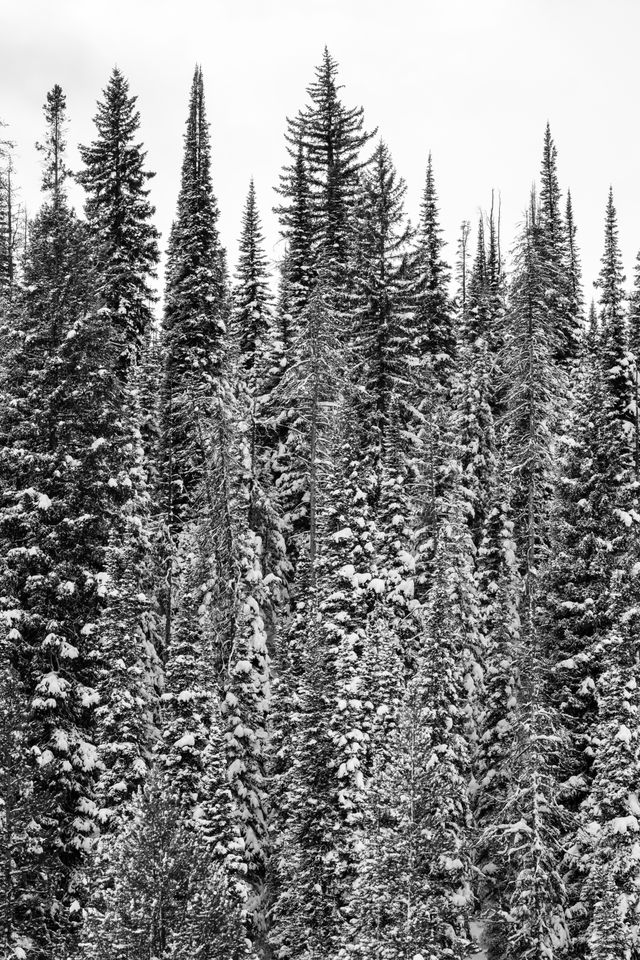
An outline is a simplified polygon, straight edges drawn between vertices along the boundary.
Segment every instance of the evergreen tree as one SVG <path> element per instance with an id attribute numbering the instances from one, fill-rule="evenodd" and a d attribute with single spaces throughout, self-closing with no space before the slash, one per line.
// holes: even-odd
<path id="1" fill-rule="evenodd" d="M 231 892 L 228 879 L 215 858 L 211 856 L 211 847 L 200 827 L 186 827 L 182 819 L 180 805 L 172 791 L 161 787 L 154 777 L 136 798 L 130 820 L 117 840 L 110 858 L 110 870 L 113 880 L 100 901 L 90 908 L 81 955 L 89 960 L 126 960 L 142 957 L 184 958 L 196 955 L 212 960 L 239 960 L 249 955 L 240 910 Z"/>
<path id="2" fill-rule="evenodd" d="M 599 299 L 602 360 L 613 412 L 628 437 L 632 435 L 631 387 L 630 382 L 627 331 L 627 322 L 624 306 L 626 298 L 623 285 L 625 280 L 618 238 L 617 216 L 613 200 L 613 192 L 610 188 L 606 207 L 604 251 L 601 261 L 601 268 L 596 285 L 600 292 Z"/>
<path id="3" fill-rule="evenodd" d="M 545 292 L 545 301 L 554 331 L 554 359 L 563 367 L 570 366 L 576 358 L 580 340 L 580 306 L 577 287 L 578 269 L 572 211 L 569 199 L 567 210 L 572 222 L 564 222 L 561 209 L 561 195 L 557 173 L 557 149 L 552 138 L 549 123 L 545 130 L 541 178 L 539 224 L 539 241 L 541 257 L 547 269 L 554 278 L 554 283 Z"/>
<path id="4" fill-rule="evenodd" d="M 226 268 L 217 228 L 218 208 L 212 189 L 209 133 L 205 110 L 202 68 L 197 66 L 191 87 L 177 215 L 170 235 L 167 260 L 163 340 L 165 367 L 163 391 L 164 468 L 167 503 L 166 509 L 170 529 L 181 520 L 182 514 L 189 515 L 189 495 L 203 476 L 202 445 L 195 424 L 201 414 L 199 405 L 217 394 L 224 361 L 228 306 Z"/>
<path id="5" fill-rule="evenodd" d="M 128 82 L 118 68 L 113 69 L 94 118 L 97 134 L 95 141 L 79 150 L 85 167 L 77 177 L 87 193 L 85 208 L 92 240 L 97 286 L 94 292 L 120 344 L 119 374 L 126 379 L 130 366 L 138 361 L 152 320 L 151 305 L 154 298 L 152 283 L 158 258 L 157 231 L 151 220 L 155 211 L 148 199 L 147 183 L 154 175 L 145 169 L 146 154 L 136 137 L 141 122 L 135 96 L 130 95 Z"/>
<path id="6" fill-rule="evenodd" d="M 449 391 L 457 352 L 458 336 L 448 290 L 450 271 L 442 256 L 443 241 L 439 221 L 438 199 L 435 184 L 431 154 L 429 154 L 425 184 L 416 239 L 416 247 L 413 266 L 415 286 L 413 296 L 414 302 L 416 333 L 414 348 L 416 355 L 429 363 L 436 387 L 440 391 Z"/>
<path id="7" fill-rule="evenodd" d="M 394 958 L 421 955 L 437 958 L 468 956 L 468 913 L 471 905 L 467 783 L 469 772 L 469 755 L 465 736 L 467 691 L 465 677 L 470 655 L 469 640 L 473 628 L 474 592 L 464 526 L 455 514 L 443 525 L 435 563 L 434 583 L 424 625 L 422 659 L 400 706 L 388 747 L 374 767 L 367 832 L 360 878 L 357 885 L 356 955 Z"/>
<path id="8" fill-rule="evenodd" d="M 330 470 L 319 490 L 318 528 L 321 532 L 305 591 L 296 605 L 294 626 L 288 635 L 290 665 L 294 666 L 287 679 L 297 681 L 295 712 L 284 754 L 292 768 L 284 772 L 283 835 L 277 851 L 279 886 L 274 912 L 274 944 L 283 952 L 307 957 L 336 956 L 344 943 L 353 914 L 353 886 L 356 875 L 368 749 L 368 727 L 363 670 L 367 617 L 378 582 L 372 577 L 371 560 L 375 534 L 355 452 L 353 432 L 358 430 L 349 401 L 343 397 L 334 415 L 331 439 L 327 438 Z"/>
<path id="9" fill-rule="evenodd" d="M 41 346 L 47 352 L 56 348 L 82 310 L 87 309 L 89 289 L 87 265 L 89 247 L 85 227 L 77 219 L 67 200 L 66 183 L 70 175 L 65 159 L 66 141 L 66 96 L 57 84 L 47 95 L 44 111 L 47 126 L 45 141 L 39 147 L 44 163 L 42 186 L 46 199 L 31 225 L 28 251 L 24 272 L 26 303 L 30 315 L 35 319 L 45 339 Z"/>
<path id="10" fill-rule="evenodd" d="M 551 279 L 534 200 L 516 254 L 515 274 L 511 294 L 511 324 L 508 360 L 512 379 L 510 391 L 509 452 L 514 480 L 515 533 L 520 552 L 523 586 L 518 606 L 519 626 L 512 637 L 506 636 L 506 659 L 495 679 L 509 690 L 504 721 L 512 739 L 503 764 L 509 775 L 496 781 L 504 796 L 493 799 L 495 817 L 485 826 L 483 840 L 490 869 L 488 957 L 539 958 L 555 956 L 567 944 L 566 895 L 558 867 L 560 845 L 565 826 L 552 771 L 552 761 L 562 749 L 562 732 L 553 705 L 549 703 L 543 683 L 548 668 L 539 615 L 540 569 L 547 551 L 551 456 L 560 380 L 553 358 L 554 326 L 545 300 Z M 506 631 L 514 628 L 506 621 Z"/>
<path id="11" fill-rule="evenodd" d="M 570 312 L 576 322 L 576 337 L 579 345 L 581 340 L 580 331 L 584 325 L 584 305 L 582 281 L 582 271 L 580 257 L 576 241 L 577 228 L 574 220 L 572 200 L 570 191 L 567 191 L 565 218 L 567 241 L 569 288 L 571 301 L 570 306 Z M 576 357 L 576 344 L 573 348 Z"/>
<path id="12" fill-rule="evenodd" d="M 398 178 L 387 146 L 381 142 L 374 152 L 371 163 L 362 179 L 362 209 L 359 217 L 357 249 L 354 274 L 354 293 L 359 305 L 354 345 L 356 354 L 354 374 L 363 391 L 360 416 L 369 424 L 361 453 L 371 475 L 369 480 L 372 502 L 379 500 L 381 463 L 396 431 L 395 419 L 401 406 L 403 414 L 407 412 L 410 389 L 403 349 L 410 340 L 410 319 L 407 300 L 406 262 L 410 233 L 405 218 L 403 203 L 406 188 L 404 182 Z"/>
<path id="13" fill-rule="evenodd" d="M 287 140 L 294 165 L 284 171 L 281 192 L 290 205 L 284 207 L 290 217 L 296 204 L 295 189 L 300 148 L 304 151 L 312 191 L 310 195 L 314 246 L 334 282 L 341 288 L 347 280 L 348 257 L 353 235 L 355 206 L 359 191 L 358 176 L 364 165 L 360 152 L 374 134 L 363 130 L 363 108 L 346 108 L 339 97 L 338 65 L 325 46 L 321 64 L 316 68 L 314 80 L 307 89 L 310 102 L 288 124 Z"/>
<path id="14" fill-rule="evenodd" d="M 268 372 L 265 368 L 271 360 L 272 342 L 274 334 L 267 262 L 263 247 L 264 242 L 256 200 L 254 183 L 252 178 L 243 214 L 234 299 L 233 330 L 236 342 L 238 375 L 254 405 L 265 391 L 268 380 Z"/>

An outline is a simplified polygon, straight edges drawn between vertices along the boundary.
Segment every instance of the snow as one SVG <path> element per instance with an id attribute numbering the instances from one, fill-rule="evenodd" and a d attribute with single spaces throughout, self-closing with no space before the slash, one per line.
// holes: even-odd
<path id="1" fill-rule="evenodd" d="M 174 746 L 180 749 L 184 747 L 193 747 L 195 744 L 195 737 L 193 733 L 188 732 L 175 741 Z"/>

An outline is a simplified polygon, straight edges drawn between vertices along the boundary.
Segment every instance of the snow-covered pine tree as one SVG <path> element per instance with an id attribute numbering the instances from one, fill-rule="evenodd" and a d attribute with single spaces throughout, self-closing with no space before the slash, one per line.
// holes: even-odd
<path id="1" fill-rule="evenodd" d="M 466 307 L 461 326 L 461 332 L 465 342 L 474 342 L 479 337 L 487 338 L 488 326 L 486 297 L 487 289 L 487 265 L 484 223 L 484 216 L 481 215 L 478 222 L 478 229 L 476 250 L 467 286 Z"/>
<path id="2" fill-rule="evenodd" d="M 232 326 L 234 359 L 237 365 L 237 377 L 241 380 L 253 406 L 252 419 L 257 422 L 261 417 L 257 406 L 265 393 L 269 378 L 269 365 L 271 361 L 275 336 L 272 304 L 273 298 L 269 284 L 269 275 L 259 212 L 257 205 L 254 181 L 251 179 L 242 219 L 242 226 L 239 247 L 239 257 L 233 293 L 233 307 Z M 252 457 L 256 457 L 260 439 L 255 437 L 252 446 Z"/>
<path id="3" fill-rule="evenodd" d="M 281 363 L 285 357 L 276 326 L 269 283 L 269 274 L 254 184 L 252 179 L 243 215 L 239 261 L 236 273 L 231 324 L 231 346 L 234 386 L 240 406 L 246 410 L 247 420 L 245 436 L 249 459 L 246 465 L 247 520 L 249 527 L 262 539 L 265 574 L 270 574 L 278 595 L 282 595 L 290 567 L 285 560 L 281 523 L 275 511 L 272 467 L 274 450 L 278 442 L 278 426 L 274 423 L 272 393 L 280 381 L 283 371 Z"/>
<path id="4" fill-rule="evenodd" d="M 12 635 L 12 618 L 9 616 L 0 644 L 0 943 L 3 953 L 8 957 L 28 956 L 29 952 L 53 946 L 51 939 L 46 935 L 45 904 L 46 877 L 41 877 L 35 882 L 30 877 L 38 855 L 40 839 L 38 825 L 33 819 L 30 796 L 30 765 L 23 746 L 28 727 L 28 700 L 14 664 L 15 658 L 13 643 L 17 638 Z"/>
<path id="5" fill-rule="evenodd" d="M 406 421 L 413 384 L 409 385 L 405 351 L 411 339 L 411 319 L 408 306 L 407 254 L 410 231 L 404 210 L 405 183 L 397 175 L 388 147 L 380 141 L 362 178 L 362 201 L 358 217 L 357 236 L 353 267 L 354 299 L 357 309 L 354 333 L 354 375 L 360 389 L 359 415 L 367 425 L 366 431 L 362 431 L 363 446 L 361 452 L 372 504 L 376 505 L 380 498 L 382 463 L 389 445 L 397 439 L 398 417 L 402 417 L 407 432 L 411 426 Z"/>
<path id="6" fill-rule="evenodd" d="M 414 288 L 412 297 L 415 314 L 415 355 L 430 367 L 436 391 L 445 394 L 450 390 L 458 347 L 458 332 L 448 289 L 449 285 L 450 270 L 442 255 L 444 243 L 439 220 L 438 198 L 436 188 L 431 154 L 429 154 L 419 222 L 417 230 L 412 267 Z"/>
<path id="7" fill-rule="evenodd" d="M 49 351 L 54 349 L 83 309 L 87 309 L 90 287 L 87 278 L 88 247 L 86 226 L 79 221 L 68 203 L 66 185 L 70 175 L 65 159 L 66 143 L 66 98 L 61 88 L 57 84 L 48 92 L 44 108 L 46 135 L 43 143 L 38 145 L 44 164 L 42 185 L 45 201 L 30 226 L 28 255 L 24 270 L 24 282 L 26 303 L 30 316 L 37 319 L 39 327 L 47 338 L 44 345 Z"/>
<path id="8" fill-rule="evenodd" d="M 577 359 L 576 345 L 579 352 L 583 337 L 583 332 L 585 317 L 581 261 L 576 239 L 577 231 L 574 217 L 571 193 L 568 189 L 565 213 L 565 221 L 567 240 L 567 257 L 570 301 L 569 313 L 575 320 L 575 336 L 578 345 L 572 344 L 573 359 Z"/>
<path id="9" fill-rule="evenodd" d="M 141 122 L 135 96 L 130 95 L 128 82 L 118 68 L 114 67 L 94 117 L 97 134 L 92 144 L 79 148 L 84 166 L 78 177 L 87 194 L 85 208 L 91 239 L 97 286 L 94 291 L 105 318 L 120 341 L 119 373 L 126 380 L 130 367 L 138 362 L 151 324 L 154 295 L 152 285 L 159 256 L 157 245 L 158 233 L 152 221 L 155 210 L 148 198 L 148 182 L 154 175 L 145 168 L 146 154 L 141 143 L 135 141 Z"/>
<path id="10" fill-rule="evenodd" d="M 196 954 L 208 960 L 243 960 L 250 955 L 242 921 L 242 912 L 233 894 L 229 881 L 201 827 L 185 824 L 183 807 L 177 794 L 159 773 L 151 776 L 144 788 L 136 795 L 129 819 L 113 845 L 109 863 L 110 882 L 101 900 L 90 908 L 81 946 L 83 960 L 134 960 L 141 957 L 153 957 L 159 960 L 183 960 Z"/>
<path id="11" fill-rule="evenodd" d="M 545 130 L 541 176 L 539 219 L 539 243 L 541 256 L 549 272 L 554 278 L 554 283 L 545 291 L 545 303 L 550 315 L 555 337 L 554 360 L 564 368 L 569 367 L 576 359 L 581 337 L 580 323 L 581 315 L 576 286 L 576 269 L 577 265 L 574 224 L 569 225 L 564 219 L 561 208 L 561 194 L 557 173 L 557 151 L 548 122 Z M 568 210 L 572 214 L 570 204 Z"/>
<path id="12" fill-rule="evenodd" d="M 588 648 L 592 637 L 597 638 L 607 628 L 609 600 L 608 583 L 618 557 L 625 552 L 634 499 L 632 443 L 632 388 L 627 375 L 629 364 L 625 318 L 622 309 L 624 295 L 615 216 L 610 197 L 606 221 L 606 240 L 599 283 L 603 291 L 600 324 L 593 307 L 578 380 L 571 441 L 564 463 L 558 492 L 555 523 L 557 543 L 549 573 L 551 644 L 567 668 L 580 669 L 572 685 L 575 696 L 580 691 L 589 698 L 593 693 L 593 683 L 586 680 L 585 664 L 589 657 Z"/>
<path id="13" fill-rule="evenodd" d="M 285 197 L 285 208 L 291 210 L 292 202 L 291 186 L 295 185 L 296 177 L 290 175 L 295 169 L 301 147 L 304 151 L 311 188 L 310 195 L 314 246 L 321 256 L 334 284 L 340 289 L 347 283 L 349 255 L 354 227 L 355 202 L 358 195 L 358 175 L 365 165 L 360 153 L 376 131 L 365 133 L 362 107 L 346 108 L 339 95 L 338 65 L 325 46 L 321 64 L 316 68 L 314 80 L 307 89 L 310 102 L 288 121 L 287 139 L 293 166 L 285 169 L 280 193 Z"/>
<path id="14" fill-rule="evenodd" d="M 625 308 L 626 294 L 624 288 L 625 277 L 623 271 L 618 235 L 617 213 L 614 205 L 613 192 L 610 188 L 606 205 L 604 250 L 601 262 L 601 268 L 596 285 L 599 291 L 599 319 L 602 360 L 612 412 L 626 437 L 631 438 L 633 430 L 632 391 L 629 372 L 627 317 Z"/>
<path id="15" fill-rule="evenodd" d="M 95 783 L 99 765 L 95 737 L 95 711 L 103 639 L 98 627 L 105 604 L 109 546 L 124 528 L 126 514 L 133 513 L 144 486 L 136 456 L 137 428 L 129 385 L 122 380 L 122 356 L 130 350 L 123 342 L 129 330 L 104 307 L 105 273 L 112 264 L 100 258 L 98 242 L 95 257 L 87 257 L 82 234 L 67 206 L 64 184 L 64 98 L 55 88 L 46 103 L 45 179 L 46 202 L 32 232 L 33 254 L 28 250 L 24 273 L 29 282 L 18 319 L 8 332 L 9 356 L 4 373 L 2 469 L 4 482 L 0 537 L 6 543 L 1 574 L 5 609 L 12 610 L 14 663 L 31 710 L 23 748 L 32 768 L 31 814 L 41 836 L 32 878 L 47 878 L 42 904 L 47 936 L 61 941 L 60 949 L 71 950 L 80 917 L 81 867 L 95 828 Z M 124 191 L 118 204 L 117 218 L 128 218 L 137 200 Z"/>
<path id="16" fill-rule="evenodd" d="M 591 790 L 581 809 L 578 839 L 581 873 L 585 878 L 574 912 L 579 919 L 572 954 L 576 957 L 592 957 L 598 940 L 606 942 L 607 927 L 615 920 L 619 937 L 617 956 L 628 959 L 636 955 L 640 947 L 639 923 L 640 905 L 637 880 L 638 842 L 640 807 L 637 788 L 640 765 L 640 744 L 637 731 L 640 674 L 637 651 L 631 639 L 637 629 L 637 605 L 631 620 L 628 613 L 620 625 L 616 625 L 602 642 L 602 658 L 605 665 L 598 686 L 598 717 L 593 734 L 594 763 Z M 636 582 L 632 587 L 637 598 L 639 589 Z"/>
<path id="17" fill-rule="evenodd" d="M 522 233 L 515 250 L 514 272 L 510 294 L 509 325 L 509 341 L 505 352 L 504 373 L 509 383 L 507 398 L 509 414 L 508 441 L 514 477 L 513 502 L 516 539 L 525 572 L 531 565 L 527 558 L 527 551 L 533 546 L 539 556 L 548 536 L 548 520 L 552 474 L 553 449 L 559 420 L 559 404 L 566 388 L 562 373 L 554 358 L 557 348 L 557 334 L 554 314 L 548 309 L 547 294 L 559 281 L 559 270 L 546 254 L 546 241 L 533 192 Z M 528 526 L 533 518 L 533 530 Z"/>
<path id="18" fill-rule="evenodd" d="M 388 742 L 374 764 L 362 864 L 356 887 L 356 907 L 353 933 L 356 955 L 396 960 L 417 955 L 436 958 L 468 956 L 468 921 L 471 904 L 468 787 L 470 771 L 466 732 L 468 691 L 466 677 L 470 662 L 475 605 L 469 537 L 459 508 L 452 505 L 441 529 L 434 567 L 434 580 L 426 613 L 422 617 L 422 655 L 415 676 L 410 680 Z"/>
<path id="19" fill-rule="evenodd" d="M 206 116 L 202 69 L 197 67 L 192 81 L 186 127 L 180 189 L 176 216 L 168 244 L 163 329 L 164 377 L 163 392 L 164 474 L 167 522 L 171 529 L 191 513 L 189 506 L 190 493 L 201 481 L 203 468 L 201 443 L 196 425 L 202 413 L 197 404 L 217 395 L 224 361 L 228 313 L 228 297 L 225 259 L 218 233 L 218 206 L 212 189 L 210 136 Z"/>
<path id="20" fill-rule="evenodd" d="M 589 960 L 627 960 L 630 956 L 630 947 L 627 933 L 621 914 L 621 905 L 614 874 L 608 864 L 602 864 L 599 868 L 593 884 L 595 891 L 595 906 L 589 932 L 588 953 Z"/>
<path id="21" fill-rule="evenodd" d="M 473 343 L 461 350 L 459 359 L 460 373 L 453 399 L 456 407 L 455 416 L 458 432 L 458 442 L 462 475 L 462 494 L 466 500 L 467 520 L 475 550 L 479 549 L 484 533 L 485 523 L 488 517 L 494 497 L 497 478 L 497 456 L 494 420 L 491 405 L 493 371 L 489 343 L 480 335 Z"/>
<path id="22" fill-rule="evenodd" d="M 563 800 L 570 810 L 583 818 L 590 807 L 596 766 L 598 730 L 609 682 L 613 683 L 622 644 L 607 640 L 620 626 L 611 597 L 617 571 L 631 570 L 637 526 L 632 409 L 633 386 L 629 373 L 634 367 L 628 355 L 622 273 L 613 205 L 610 195 L 605 224 L 605 246 L 599 283 L 603 292 L 600 324 L 593 303 L 582 352 L 569 439 L 558 480 L 552 530 L 552 557 L 544 583 L 544 615 L 547 648 L 553 669 L 547 680 L 548 694 L 563 716 L 572 747 L 559 756 L 557 774 L 563 788 Z M 593 838 L 574 826 L 567 843 L 566 871 L 569 890 L 575 957 L 586 956 L 590 910 L 585 903 L 586 876 L 593 873 Z"/>
<path id="23" fill-rule="evenodd" d="M 508 688 L 517 677 L 517 689 L 507 698 L 505 721 L 511 729 L 511 748 L 502 763 L 509 776 L 500 778 L 505 787 L 503 801 L 494 805 L 494 818 L 485 825 L 482 844 L 495 881 L 487 895 L 489 906 L 488 956 L 492 958 L 552 958 L 566 945 L 565 893 L 559 870 L 560 843 L 565 827 L 552 769 L 553 760 L 562 749 L 562 732 L 553 705 L 547 702 L 544 685 L 547 668 L 538 611 L 540 567 L 546 557 L 552 457 L 558 402 L 562 381 L 553 358 L 555 339 L 552 314 L 547 309 L 546 296 L 555 276 L 543 251 L 536 205 L 533 197 L 516 254 L 510 306 L 510 340 L 506 363 L 511 381 L 509 393 L 509 453 L 514 486 L 514 531 L 520 554 L 523 585 L 518 611 L 519 627 L 517 637 L 505 637 L 508 647 L 517 638 L 517 646 L 505 665 L 508 676 L 497 681 Z"/>
<path id="24" fill-rule="evenodd" d="M 338 64 L 325 49 L 314 80 L 308 88 L 309 103 L 288 122 L 287 139 L 290 162 L 282 171 L 279 190 L 282 200 L 278 212 L 287 246 L 283 276 L 286 310 L 281 313 L 281 324 L 286 322 L 286 369 L 292 374 L 284 379 L 274 398 L 282 441 L 274 466 L 287 533 L 287 545 L 295 571 L 299 541 L 306 539 L 312 526 L 311 511 L 314 464 L 305 469 L 306 454 L 301 454 L 305 444 L 306 428 L 293 408 L 291 386 L 301 367 L 308 373 L 308 351 L 314 351 L 321 366 L 332 371 L 322 390 L 321 403 L 330 398 L 327 392 L 340 379 L 349 363 L 349 346 L 353 333 L 350 298 L 352 253 L 356 228 L 356 201 L 360 191 L 359 175 L 366 165 L 361 152 L 373 135 L 364 131 L 363 108 L 347 108 L 339 96 Z M 331 291 L 332 342 L 331 356 L 322 358 L 323 338 L 317 338 L 318 303 Z"/>
<path id="25" fill-rule="evenodd" d="M 119 513 L 108 523 L 104 574 L 100 587 L 105 607 L 95 628 L 102 660 L 99 685 L 101 705 L 97 713 L 100 762 L 106 769 L 100 788 L 103 822 L 108 822 L 120 802 L 127 800 L 139 785 L 145 773 L 144 755 L 148 751 L 149 721 L 155 641 L 151 615 L 148 527 L 150 510 L 140 426 L 140 361 L 150 341 L 158 233 L 152 221 L 155 211 L 148 198 L 148 182 L 154 175 L 145 169 L 146 152 L 136 139 L 141 119 L 126 79 L 116 67 L 112 72 L 94 118 L 97 134 L 93 143 L 80 149 L 84 167 L 77 178 L 87 193 L 86 209 L 91 250 L 94 307 L 103 325 L 109 327 L 112 342 L 109 369 L 122 383 L 117 392 L 117 416 L 111 429 L 113 441 L 110 487 L 119 494 Z M 64 143 L 55 144 L 49 136 L 49 153 L 56 162 Z M 51 108 L 51 131 L 59 130 L 55 104 Z M 51 175 L 54 190 L 65 169 Z"/>
<path id="26" fill-rule="evenodd" d="M 352 915 L 353 885 L 357 867 L 357 848 L 362 826 L 362 806 L 369 751 L 370 709 L 367 705 L 363 663 L 367 643 L 366 626 L 376 589 L 382 583 L 371 576 L 375 534 L 358 455 L 361 428 L 347 394 L 335 400 L 322 442 L 327 463 L 316 503 L 316 542 L 304 593 L 300 593 L 286 638 L 289 653 L 286 680 L 297 687 L 294 694 L 280 683 L 275 691 L 291 703 L 294 713 L 289 719 L 289 742 L 284 744 L 280 813 L 281 837 L 275 853 L 276 901 L 274 907 L 274 944 L 281 952 L 308 957 L 334 957 L 345 944 Z"/>
<path id="27" fill-rule="evenodd" d="M 307 305 L 310 291 L 314 284 L 314 237 L 312 215 L 312 197 L 310 176 L 302 142 L 300 138 L 295 145 L 295 157 L 290 167 L 286 167 L 280 176 L 281 184 L 279 192 L 288 201 L 278 208 L 282 236 L 287 246 L 281 265 L 281 280 L 278 316 L 284 358 L 288 358 L 297 334 L 297 321 Z"/>

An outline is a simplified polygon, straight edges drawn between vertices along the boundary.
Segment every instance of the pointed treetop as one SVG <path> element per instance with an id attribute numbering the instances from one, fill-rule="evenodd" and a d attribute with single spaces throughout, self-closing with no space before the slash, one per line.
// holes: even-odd
<path id="1" fill-rule="evenodd" d="M 66 97 L 60 86 L 56 84 L 47 94 L 43 110 L 47 127 L 46 135 L 43 143 L 37 143 L 36 148 L 43 154 L 44 166 L 42 184 L 42 190 L 50 192 L 55 205 L 63 198 L 64 182 L 70 175 L 70 171 L 67 167 L 64 158 L 66 147 L 65 131 L 66 127 Z"/>
<path id="2" fill-rule="evenodd" d="M 545 130 L 541 176 L 540 205 L 543 226 L 552 242 L 559 243 L 562 237 L 562 220 L 560 208 L 560 191 L 557 174 L 557 150 L 551 135 L 550 126 L 548 122 Z"/>
<path id="3" fill-rule="evenodd" d="M 438 198 L 436 189 L 433 168 L 432 155 L 429 151 L 424 191 L 421 206 L 421 212 L 419 228 L 419 236 L 420 244 L 426 254 L 434 283 L 448 281 L 448 267 L 440 257 L 440 253 L 444 245 L 439 219 Z"/>
<path id="4" fill-rule="evenodd" d="M 605 241 L 600 272 L 595 285 L 601 291 L 600 298 L 601 315 L 604 325 L 619 317 L 625 297 L 623 285 L 626 278 L 623 272 L 621 252 L 619 247 L 617 215 L 614 203 L 612 186 L 610 187 L 607 202 L 605 217 Z"/>

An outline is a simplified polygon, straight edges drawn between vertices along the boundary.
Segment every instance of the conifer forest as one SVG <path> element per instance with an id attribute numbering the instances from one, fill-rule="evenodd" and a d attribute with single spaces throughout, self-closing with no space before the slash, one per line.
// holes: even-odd
<path id="1" fill-rule="evenodd" d="M 438 156 L 425 156 L 422 203 L 411 210 L 390 149 L 343 87 L 338 64 L 326 47 L 286 127 L 276 194 L 249 186 L 244 210 L 231 211 L 240 241 L 238 262 L 229 262 L 220 237 L 214 130 L 207 121 L 203 70 L 185 84 L 183 159 L 172 230 L 161 238 L 155 224 L 154 187 L 134 89 L 118 67 L 106 78 L 78 169 L 69 170 L 66 147 L 74 136 L 62 87 L 45 89 L 38 141 L 43 170 L 40 208 L 26 219 L 16 198 L 21 175 L 7 122 L 0 132 L 0 954 L 10 960 L 639 960 L 640 956 L 640 258 L 625 280 L 614 195 L 588 198 L 603 216 L 601 268 L 593 291 L 582 282 L 578 227 L 550 128 L 540 129 L 537 175 L 516 236 L 502 236 L 499 196 L 445 248 L 438 191 Z M 279 263 L 266 255 L 261 214 L 275 205 L 283 241 Z M 76 211 L 70 186 L 84 195 Z"/>

